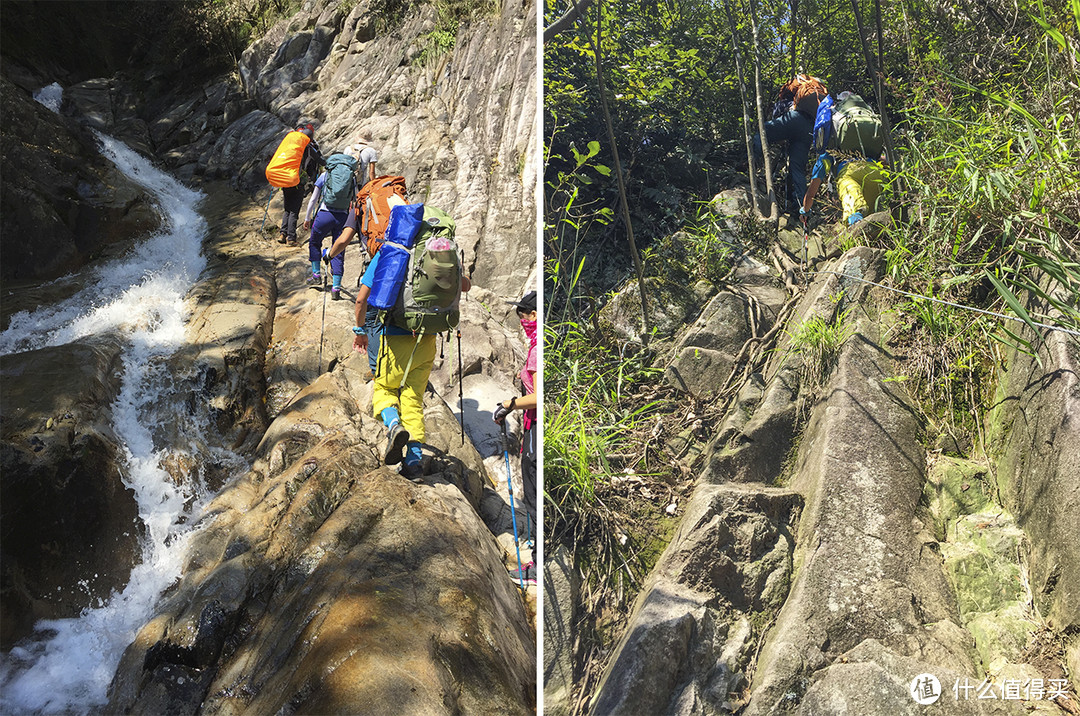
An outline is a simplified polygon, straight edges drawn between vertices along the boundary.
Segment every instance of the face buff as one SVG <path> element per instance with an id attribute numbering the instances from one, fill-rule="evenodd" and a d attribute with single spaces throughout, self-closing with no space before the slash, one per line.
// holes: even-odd
<path id="1" fill-rule="evenodd" d="M 521 318 L 520 321 L 522 327 L 530 341 L 535 342 L 536 338 L 537 321 Z"/>

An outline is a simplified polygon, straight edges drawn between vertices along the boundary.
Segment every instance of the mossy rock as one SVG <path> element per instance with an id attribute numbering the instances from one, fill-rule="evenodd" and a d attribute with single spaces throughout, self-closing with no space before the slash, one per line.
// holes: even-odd
<path id="1" fill-rule="evenodd" d="M 1023 596 L 1018 558 L 1023 547 L 1024 535 L 1007 514 L 999 510 L 965 516 L 958 520 L 948 542 L 943 544 L 946 572 L 957 594 L 957 603 L 962 619 L 966 621 L 979 613 L 997 612 L 1021 600 Z"/>
<path id="2" fill-rule="evenodd" d="M 924 490 L 934 521 L 935 536 L 939 540 L 944 540 L 949 526 L 961 516 L 977 513 L 991 505 L 992 486 L 987 468 L 975 463 L 958 458 L 940 457 L 930 468 Z"/>
<path id="3" fill-rule="evenodd" d="M 646 278 L 646 294 L 651 328 L 655 330 L 655 337 L 662 339 L 671 337 L 700 311 L 702 306 L 691 287 L 670 283 L 654 278 Z M 642 323 L 640 293 L 636 281 L 629 281 L 608 303 L 600 312 L 600 320 L 609 322 L 620 340 L 638 341 L 642 339 Z"/>
<path id="4" fill-rule="evenodd" d="M 1018 603 L 1010 607 L 996 612 L 979 614 L 965 625 L 975 640 L 975 648 L 984 666 L 989 667 L 992 663 L 1001 658 L 1014 662 L 1020 660 L 1022 653 L 1028 642 L 1031 633 L 1038 625 L 1026 618 L 1022 606 Z"/>

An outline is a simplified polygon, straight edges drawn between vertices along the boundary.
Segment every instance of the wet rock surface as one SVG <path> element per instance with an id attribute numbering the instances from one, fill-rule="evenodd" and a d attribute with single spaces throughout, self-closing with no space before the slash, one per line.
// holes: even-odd
<path id="1" fill-rule="evenodd" d="M 0 521 L 2 613 L 2 643 L 5 649 L 31 633 L 36 620 L 76 616 L 87 603 L 108 597 L 113 590 L 124 585 L 137 559 L 142 528 L 133 492 L 124 485 L 115 435 L 110 425 L 111 407 L 119 389 L 121 339 L 95 338 L 68 345 L 0 357 L 0 376 L 2 415 L 0 422 L 0 503 L 3 512 Z"/>
<path id="2" fill-rule="evenodd" d="M 3 259 L 0 277 L 6 282 L 25 283 L 54 278 L 80 267 L 110 245 L 127 245 L 157 229 L 161 222 L 149 196 L 102 157 L 90 132 L 70 119 L 51 112 L 5 78 L 0 78 L 0 98 L 4 106 L 5 119 L 0 135 L 5 160 L 0 231 Z"/>
<path id="3" fill-rule="evenodd" d="M 154 440 L 168 440 L 192 421 L 215 428 L 207 443 L 161 461 L 172 480 L 198 476 L 217 496 L 201 515 L 183 573 L 129 647 L 113 680 L 106 711 L 137 713 L 375 713 L 531 713 L 536 706 L 535 588 L 522 595 L 507 574 L 513 542 L 506 490 L 490 466 L 504 457 L 487 439 L 462 441 L 460 416 L 490 415 L 494 391 L 513 394 L 525 343 L 509 300 L 518 299 L 536 280 L 535 233 L 535 4 L 510 4 L 456 27 L 456 45 L 440 57 L 419 57 L 438 16 L 428 5 L 410 5 L 388 23 L 371 3 L 316 2 L 280 22 L 241 59 L 239 78 L 194 79 L 141 103 L 141 79 L 122 74 L 67 83 L 64 113 L 122 138 L 205 191 L 207 267 L 188 296 L 187 344 L 168 361 L 173 391 L 184 400 L 174 425 L 151 426 Z M 352 350 L 356 280 L 364 265 L 362 248 L 348 248 L 342 301 L 305 282 L 311 268 L 306 246 L 290 247 L 275 242 L 282 210 L 280 192 L 270 192 L 269 215 L 263 168 L 283 133 L 301 119 L 315 121 L 325 155 L 356 141 L 361 130 L 370 130 L 380 155 L 379 172 L 405 174 L 413 200 L 430 202 L 456 216 L 458 242 L 475 288 L 462 307 L 462 373 L 485 384 L 458 403 L 456 335 L 436 365 L 426 397 L 424 477 L 411 481 L 380 465 L 386 430 L 372 415 L 367 358 Z M 8 439 L 9 409 L 4 391 L 4 529 L 8 529 L 8 456 L 24 460 L 37 423 Z M 85 538 L 126 572 L 137 557 L 93 534 Z M 87 391 L 114 368 L 86 358 Z M 5 580 L 4 627 L 29 628 L 32 604 L 10 621 Z M 250 469 L 236 472 L 231 461 L 205 457 L 232 450 L 251 460 Z M 27 113 L 46 112 L 52 124 L 73 124 L 20 95 Z M 124 519 L 123 494 L 100 508 Z M 64 466 L 44 436 L 50 471 Z M 48 292 L 24 293 L 27 308 L 48 299 Z M 135 199 L 124 204 L 130 224 L 142 214 Z M 22 224 L 4 225 L 4 240 L 21 232 Z M 12 187 L 4 176 L 5 223 Z M 79 348 L 63 347 L 59 361 L 71 360 Z M 94 257 L 81 255 L 64 267 L 78 268 Z M 4 375 L 22 356 L 4 357 Z M 92 406 L 100 410 L 112 398 L 101 395 Z M 109 229 L 127 226 L 108 214 Z M 41 145 L 64 141 L 49 134 Z"/>

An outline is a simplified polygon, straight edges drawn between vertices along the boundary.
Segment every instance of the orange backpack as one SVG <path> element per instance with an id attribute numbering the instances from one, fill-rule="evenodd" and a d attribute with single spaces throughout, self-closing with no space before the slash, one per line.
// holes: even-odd
<path id="1" fill-rule="evenodd" d="M 388 202 L 391 196 L 399 196 L 408 203 L 405 179 L 401 176 L 384 175 L 371 180 L 357 192 L 357 213 L 359 220 L 359 231 L 366 239 L 369 256 L 373 256 L 381 248 L 389 219 L 391 206 Z"/>
<path id="2" fill-rule="evenodd" d="M 300 167 L 304 151 L 312 139 L 303 132 L 295 130 L 288 133 L 279 145 L 265 171 L 266 177 L 271 186 L 279 188 L 296 187 L 300 181 Z"/>
<path id="3" fill-rule="evenodd" d="M 818 105 L 821 99 L 828 95 L 828 90 L 821 80 L 812 76 L 799 74 L 789 82 L 782 87 L 780 93 L 780 101 L 791 100 L 795 109 L 812 118 L 816 116 Z"/>

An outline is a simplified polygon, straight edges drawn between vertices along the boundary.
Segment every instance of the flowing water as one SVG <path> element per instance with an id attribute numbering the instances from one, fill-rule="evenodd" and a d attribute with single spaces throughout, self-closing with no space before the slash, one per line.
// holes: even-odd
<path id="1" fill-rule="evenodd" d="M 156 169 L 145 159 L 116 140 L 101 135 L 102 153 L 155 197 L 165 221 L 161 230 L 129 251 L 127 256 L 90 271 L 77 279 L 85 288 L 60 304 L 14 315 L 0 338 L 0 355 L 62 345 L 83 337 L 116 332 L 125 338 L 122 387 L 112 408 L 115 434 L 119 437 L 125 483 L 134 490 L 146 531 L 141 563 L 134 567 L 127 586 L 104 603 L 88 605 L 79 618 L 38 622 L 35 638 L 0 656 L 0 714 L 97 713 L 106 702 L 106 691 L 123 651 L 150 616 L 163 590 L 179 578 L 192 524 L 210 496 L 200 474 L 192 474 L 179 486 L 160 465 L 165 456 L 186 455 L 195 466 L 211 461 L 239 470 L 245 468 L 241 458 L 224 450 L 206 447 L 216 441 L 202 433 L 201 421 L 176 406 L 187 394 L 167 360 L 184 344 L 186 311 L 183 299 L 206 264 L 201 248 L 208 226 L 196 208 L 204 196 Z"/>

